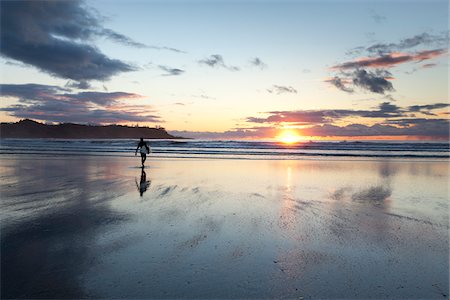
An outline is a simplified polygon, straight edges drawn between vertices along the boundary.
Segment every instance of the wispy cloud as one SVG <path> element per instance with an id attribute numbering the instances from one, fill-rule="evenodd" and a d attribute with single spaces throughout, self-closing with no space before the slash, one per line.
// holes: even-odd
<path id="1" fill-rule="evenodd" d="M 238 71 L 241 69 L 238 67 L 225 64 L 224 60 L 222 56 L 218 54 L 213 54 L 215 55 L 212 55 L 208 58 L 203 59 L 198 61 L 200 63 L 198 64 L 203 64 L 208 66 L 211 67 L 216 68 L 220 67 L 233 71 Z"/>
<path id="2" fill-rule="evenodd" d="M 347 86 L 352 83 L 351 82 L 351 80 L 349 83 L 349 80 L 345 80 L 337 76 L 334 76 L 336 77 L 330 79 L 326 79 L 325 82 L 327 82 L 331 84 L 337 88 L 348 93 L 352 93 L 355 91 L 351 88 Z"/>
<path id="3" fill-rule="evenodd" d="M 378 43 L 371 45 L 367 47 L 361 47 L 360 50 L 361 52 L 365 50 L 368 54 L 374 54 L 380 56 L 391 53 L 419 47 L 428 46 L 447 47 L 449 39 L 448 32 L 443 33 L 438 35 L 435 35 L 425 32 L 409 38 L 402 39 L 397 43 Z"/>
<path id="4" fill-rule="evenodd" d="M 214 100 L 217 98 L 209 96 L 204 94 L 200 94 L 198 95 L 192 95 L 192 97 L 197 98 L 210 100 Z"/>
<path id="5" fill-rule="evenodd" d="M 9 115 L 21 118 L 31 118 L 45 121 L 60 122 L 91 123 L 108 124 L 113 123 L 136 122 L 163 122 L 163 120 L 157 115 L 152 107 L 147 105 L 130 105 L 125 103 L 124 100 L 143 99 L 141 95 L 123 92 L 88 92 L 70 93 L 68 89 L 55 86 L 32 84 L 2 84 L 0 87 L 2 91 L 2 97 L 8 97 L 17 99 L 19 104 L 11 105 L 0 110 L 7 112 Z"/>
<path id="6" fill-rule="evenodd" d="M 372 18 L 376 23 L 381 24 L 385 22 L 386 22 L 387 18 L 386 16 L 380 14 L 373 10 L 371 10 L 370 13 Z"/>
<path id="7" fill-rule="evenodd" d="M 159 65 L 158 68 L 166 72 L 163 76 L 176 76 L 181 75 L 186 72 L 185 71 L 181 69 L 175 68 L 171 68 L 163 65 Z"/>
<path id="8" fill-rule="evenodd" d="M 263 62 L 260 58 L 256 57 L 250 60 L 250 64 L 257 67 L 261 69 L 261 70 L 267 68 L 267 64 Z"/>
<path id="9" fill-rule="evenodd" d="M 274 93 L 280 95 L 278 94 L 291 93 L 297 93 L 297 90 L 290 86 L 287 86 L 273 85 L 272 88 L 266 90 L 270 93 Z"/>

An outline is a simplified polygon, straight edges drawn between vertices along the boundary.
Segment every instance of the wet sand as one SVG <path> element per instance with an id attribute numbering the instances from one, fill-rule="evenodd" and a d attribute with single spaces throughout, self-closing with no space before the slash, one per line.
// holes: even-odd
<path id="1" fill-rule="evenodd" d="M 448 161 L 380 160 L 358 161 L 346 160 L 306 160 L 150 159 L 144 175 L 139 167 L 139 158 L 86 156 L 1 155 L 0 159 L 1 253 L 1 298 L 305 298 L 423 298 L 448 299 L 449 279 L 449 174 Z"/>

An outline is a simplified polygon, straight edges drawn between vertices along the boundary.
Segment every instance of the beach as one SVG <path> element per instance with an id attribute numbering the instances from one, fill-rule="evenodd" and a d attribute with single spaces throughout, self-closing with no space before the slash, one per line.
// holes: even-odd
<path id="1" fill-rule="evenodd" d="M 320 158 L 287 160 L 247 159 L 165 158 L 149 157 L 143 173 L 139 157 L 123 157 L 92 155 L 4 154 L 0 156 L 1 254 L 1 297 L 6 298 L 279 298 L 364 299 L 409 298 L 448 299 L 449 281 L 449 167 L 447 159 L 426 159 L 376 158 L 372 159 Z"/>

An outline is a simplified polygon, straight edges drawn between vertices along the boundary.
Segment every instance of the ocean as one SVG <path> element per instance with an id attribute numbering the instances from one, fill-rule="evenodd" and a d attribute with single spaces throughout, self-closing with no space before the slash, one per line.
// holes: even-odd
<path id="1" fill-rule="evenodd" d="M 415 142 L 393 141 L 310 141 L 293 144 L 287 144 L 271 141 L 235 141 L 229 140 L 225 141 L 211 140 L 186 140 L 147 140 L 152 150 L 152 156 L 161 157 L 202 158 L 266 159 L 293 159 L 341 157 L 366 159 L 367 158 L 423 158 L 446 159 L 450 158 L 450 142 Z M 95 155 L 118 156 L 133 156 L 138 141 L 133 139 L 12 139 L 0 139 L 0 154 L 32 154 L 65 155 Z"/>

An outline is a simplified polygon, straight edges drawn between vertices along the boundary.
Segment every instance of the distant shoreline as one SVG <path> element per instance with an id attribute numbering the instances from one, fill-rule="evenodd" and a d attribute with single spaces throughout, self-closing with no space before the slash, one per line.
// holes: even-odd
<path id="1" fill-rule="evenodd" d="M 29 119 L 25 119 L 15 123 L 1 123 L 0 128 L 0 138 L 44 138 L 67 139 L 132 139 L 141 137 L 145 139 L 186 139 L 184 138 L 171 135 L 162 127 L 151 128 L 147 127 L 133 127 L 121 125 L 90 125 L 66 123 L 55 125 L 49 125 L 37 122 Z"/>

